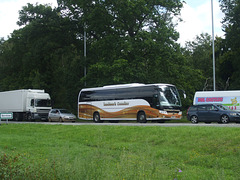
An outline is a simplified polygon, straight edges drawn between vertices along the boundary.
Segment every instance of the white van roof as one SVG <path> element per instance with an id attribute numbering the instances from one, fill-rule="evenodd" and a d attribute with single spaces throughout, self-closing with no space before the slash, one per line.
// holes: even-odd
<path id="1" fill-rule="evenodd" d="M 227 96 L 240 96 L 240 90 L 233 90 L 229 91 L 198 91 L 195 93 L 195 97 L 207 97 L 211 96 L 212 97 Z"/>

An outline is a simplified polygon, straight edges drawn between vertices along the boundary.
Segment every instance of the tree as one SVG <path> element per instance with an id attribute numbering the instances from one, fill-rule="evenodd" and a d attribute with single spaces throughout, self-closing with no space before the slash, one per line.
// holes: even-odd
<path id="1" fill-rule="evenodd" d="M 212 48 L 212 42 L 211 37 L 210 35 L 206 33 L 202 33 L 202 34 L 196 36 L 195 40 L 190 42 L 190 41 L 186 43 L 184 54 L 187 59 L 188 63 L 188 65 L 194 69 L 198 69 L 202 74 L 203 78 L 201 82 L 200 81 L 201 87 L 199 90 L 213 90 L 213 69 Z M 215 42 L 215 55 L 216 85 L 216 89 L 219 90 L 223 90 L 225 85 L 224 83 L 225 81 L 223 76 L 222 78 L 222 73 L 225 71 L 229 71 L 226 69 L 222 69 L 222 60 L 224 41 L 222 38 L 216 37 Z"/>
<path id="2" fill-rule="evenodd" d="M 240 87 L 240 82 L 239 78 L 240 74 L 239 70 L 240 66 L 239 64 L 240 48 L 240 28 L 239 30 L 240 22 L 240 1 L 238 0 L 221 0 L 220 3 L 221 9 L 225 16 L 223 20 L 223 29 L 225 33 L 225 38 L 224 43 L 222 46 L 222 51 L 223 55 L 221 61 L 221 71 L 222 69 L 221 77 L 226 78 L 224 79 L 230 78 L 230 89 L 239 89 Z"/>
<path id="3" fill-rule="evenodd" d="M 152 0 L 148 1 L 144 0 L 136 1 L 129 0 L 121 1 L 110 0 L 106 1 L 101 0 L 95 1 L 80 0 L 78 1 L 58 1 L 59 5 L 65 11 L 64 15 L 68 17 L 78 25 L 80 35 L 82 32 L 82 27 L 85 23 L 85 30 L 87 33 L 87 68 L 88 66 L 87 83 L 88 86 L 97 86 L 103 84 L 109 84 L 131 82 L 143 82 L 147 83 L 156 82 L 167 82 L 170 80 L 168 73 L 172 71 L 171 64 L 175 64 L 178 60 L 173 59 L 173 54 L 180 53 L 179 47 L 176 43 L 179 34 L 175 31 L 175 25 L 172 21 L 173 16 L 178 15 L 183 4 L 179 1 Z M 119 63 L 117 66 L 125 67 L 127 62 L 129 70 L 117 73 L 118 77 L 111 70 Z"/>
<path id="4" fill-rule="evenodd" d="M 26 88 L 39 88 L 44 89 L 51 94 L 55 106 L 59 106 L 69 108 L 73 108 L 75 104 L 75 100 L 72 96 L 76 97 L 80 87 L 76 88 L 78 80 L 82 78 L 82 71 L 78 69 L 83 69 L 83 58 L 79 57 L 81 49 L 77 48 L 79 42 L 76 38 L 75 28 L 76 26 L 70 22 L 68 18 L 60 16 L 60 9 L 53 9 L 47 5 L 38 5 L 26 4 L 20 12 L 18 24 L 25 27 L 18 30 L 14 31 L 9 39 L 1 44 L 2 53 L 0 57 L 0 64 L 3 64 L 0 68 L 1 79 L 0 84 L 1 90 L 8 90 Z"/>
<path id="5" fill-rule="evenodd" d="M 203 76 L 200 70 L 195 70 L 190 64 L 189 58 L 183 56 L 183 52 L 179 45 L 176 41 L 179 35 L 172 20 L 173 17 L 179 14 L 182 4 L 179 0 L 170 1 L 166 0 L 138 0 L 140 1 L 130 0 L 119 1 L 111 0 L 84 0 L 72 1 L 58 0 L 59 7 L 53 9 L 46 5 L 34 5 L 28 4 L 21 10 L 18 23 L 22 28 L 13 32 L 11 37 L 6 41 L 0 43 L 0 88 L 4 90 L 24 88 L 39 88 L 44 89 L 51 94 L 56 106 L 75 109 L 76 99 L 79 90 L 84 87 L 84 83 L 86 80 L 88 88 L 110 84 L 116 84 L 136 82 L 149 83 L 171 83 L 177 85 L 178 88 L 187 90 L 187 93 L 193 94 L 199 86 L 198 80 L 202 82 Z M 87 33 L 87 57 L 86 62 L 83 56 L 83 47 L 84 31 Z M 87 76 L 83 78 L 83 72 L 84 66 L 87 66 Z M 187 104 L 192 100 L 188 99 Z"/>

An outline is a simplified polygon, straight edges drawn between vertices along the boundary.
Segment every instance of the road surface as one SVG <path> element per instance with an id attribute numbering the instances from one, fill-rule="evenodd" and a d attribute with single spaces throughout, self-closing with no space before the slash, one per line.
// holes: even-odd
<path id="1" fill-rule="evenodd" d="M 68 122 L 31 122 L 13 121 L 7 121 L 3 120 L 2 119 L 1 124 L 40 124 L 59 125 L 84 125 L 103 126 L 110 126 L 108 125 L 115 126 L 158 126 L 167 127 L 186 126 L 190 126 L 197 127 L 201 126 L 212 127 L 236 127 L 240 128 L 240 124 L 234 123 L 223 124 L 213 123 L 209 124 L 203 123 L 194 124 L 190 123 L 150 123 L 152 122 L 146 123 L 129 122 L 119 123 L 110 123 L 106 122 L 102 123 L 95 123 L 90 121 L 82 122 L 74 122 L 76 123 Z"/>

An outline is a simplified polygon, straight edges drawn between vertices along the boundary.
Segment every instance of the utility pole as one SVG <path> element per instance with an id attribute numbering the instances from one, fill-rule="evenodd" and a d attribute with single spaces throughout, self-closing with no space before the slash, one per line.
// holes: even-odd
<path id="1" fill-rule="evenodd" d="M 211 7 L 212 21 L 212 46 L 213 60 L 213 88 L 214 92 L 216 89 L 215 84 L 216 86 L 215 79 L 215 50 L 214 45 L 215 47 L 214 42 L 214 25 L 213 10 L 213 0 L 211 0 Z"/>
<path id="2" fill-rule="evenodd" d="M 84 70 L 85 84 L 84 84 L 86 88 L 87 83 L 86 82 L 86 76 L 87 70 L 86 66 L 87 66 L 86 51 L 86 23 L 84 23 Z"/>

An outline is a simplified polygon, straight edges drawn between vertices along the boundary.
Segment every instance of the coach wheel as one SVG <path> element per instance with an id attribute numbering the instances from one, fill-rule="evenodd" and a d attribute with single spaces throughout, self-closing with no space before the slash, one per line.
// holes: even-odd
<path id="1" fill-rule="evenodd" d="M 146 123 L 147 122 L 145 113 L 143 112 L 139 112 L 137 117 L 137 121 L 140 123 Z"/>
<path id="2" fill-rule="evenodd" d="M 101 121 L 100 116 L 101 115 L 97 112 L 95 112 L 93 116 L 93 121 L 96 123 L 100 123 L 104 121 Z"/>
<path id="3" fill-rule="evenodd" d="M 225 124 L 229 122 L 229 117 L 226 115 L 222 115 L 221 117 L 221 121 L 224 125 Z"/>
<path id="4" fill-rule="evenodd" d="M 191 117 L 190 121 L 194 124 L 198 123 L 198 117 L 194 115 L 192 116 Z"/>

